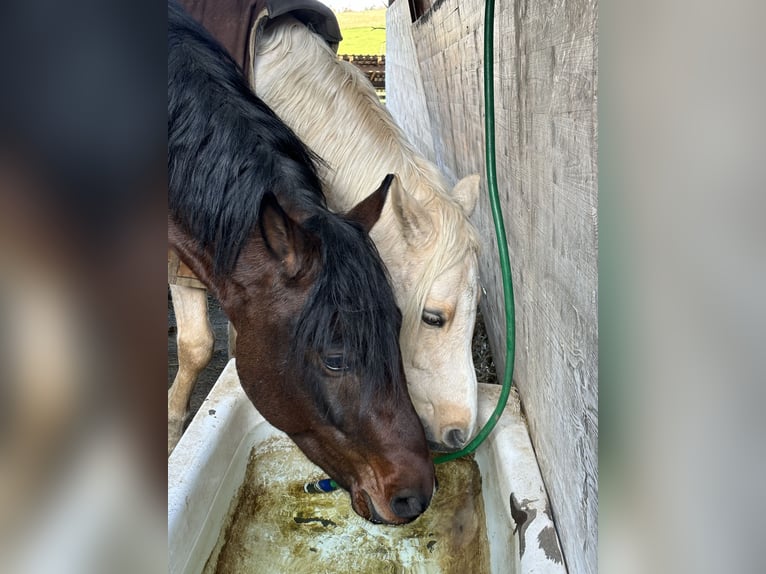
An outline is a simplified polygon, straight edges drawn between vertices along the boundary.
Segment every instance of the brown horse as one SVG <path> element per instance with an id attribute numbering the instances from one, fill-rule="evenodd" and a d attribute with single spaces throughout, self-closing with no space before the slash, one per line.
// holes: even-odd
<path id="1" fill-rule="evenodd" d="M 305 454 L 350 493 L 355 512 L 372 521 L 396 524 L 411 521 L 427 508 L 435 485 L 434 471 L 423 430 L 408 395 L 398 342 L 401 319 L 386 272 L 367 233 L 379 216 L 392 178 L 388 176 L 378 190 L 342 217 L 327 210 L 311 153 L 265 104 L 251 92 L 235 63 L 215 41 L 175 3 L 169 2 L 168 166 L 169 182 L 168 234 L 170 245 L 216 296 L 238 332 L 237 367 L 244 391 L 267 420 L 290 436 Z"/>

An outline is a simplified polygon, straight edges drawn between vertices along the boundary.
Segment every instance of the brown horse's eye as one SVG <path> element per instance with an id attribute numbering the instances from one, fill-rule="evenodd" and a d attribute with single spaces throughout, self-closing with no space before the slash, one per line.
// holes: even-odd
<path id="1" fill-rule="evenodd" d="M 422 315 L 422 321 L 426 324 L 430 326 L 439 328 L 444 326 L 444 318 L 440 314 L 432 312 L 425 310 Z"/>
<path id="2" fill-rule="evenodd" d="M 341 354 L 334 354 L 332 355 L 328 355 L 323 358 L 323 363 L 325 368 L 329 371 L 336 373 L 347 371 L 349 367 L 348 366 L 345 361 L 345 357 Z"/>

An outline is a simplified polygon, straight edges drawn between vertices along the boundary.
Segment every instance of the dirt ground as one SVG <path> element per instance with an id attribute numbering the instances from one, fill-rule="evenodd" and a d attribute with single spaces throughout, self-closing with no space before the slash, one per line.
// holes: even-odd
<path id="1" fill-rule="evenodd" d="M 200 407 L 202 403 L 228 361 L 227 342 L 227 319 L 217 300 L 208 294 L 208 304 L 210 321 L 212 325 L 215 337 L 214 355 L 206 369 L 201 373 L 191 397 L 190 406 L 192 415 L 188 419 L 187 424 Z M 484 383 L 497 384 L 496 373 L 481 312 L 478 312 L 472 345 L 474 364 L 479 382 Z M 178 366 L 176 342 L 176 324 L 170 295 L 168 289 L 168 388 L 172 385 Z"/>

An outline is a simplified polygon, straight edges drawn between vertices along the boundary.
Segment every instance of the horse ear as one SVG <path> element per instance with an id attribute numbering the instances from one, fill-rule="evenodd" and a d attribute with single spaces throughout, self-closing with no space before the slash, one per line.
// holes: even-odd
<path id="1" fill-rule="evenodd" d="M 351 209 L 346 215 L 347 218 L 360 224 L 368 234 L 380 217 L 384 205 L 390 188 L 396 177 L 394 174 L 387 174 L 380 186 L 371 194 Z"/>
<path id="2" fill-rule="evenodd" d="M 422 205 L 413 197 L 408 194 L 401 184 L 397 176 L 392 183 L 389 191 L 390 199 L 389 203 L 394 217 L 401 230 L 403 236 L 409 245 L 418 245 L 427 239 L 431 229 L 431 221 Z"/>
<path id="3" fill-rule="evenodd" d="M 303 266 L 303 259 L 302 254 L 306 244 L 304 234 L 299 225 L 291 219 L 281 207 L 273 194 L 268 193 L 263 196 L 259 212 L 259 227 L 268 251 L 272 257 L 280 262 L 289 276 L 296 276 Z"/>
<path id="4" fill-rule="evenodd" d="M 470 216 L 473 212 L 479 195 L 479 185 L 480 177 L 477 173 L 461 179 L 454 187 L 451 195 L 462 208 L 466 216 Z"/>

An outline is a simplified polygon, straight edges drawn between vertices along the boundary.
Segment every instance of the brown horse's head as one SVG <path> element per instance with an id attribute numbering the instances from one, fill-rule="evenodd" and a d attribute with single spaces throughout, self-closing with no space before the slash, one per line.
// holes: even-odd
<path id="1" fill-rule="evenodd" d="M 291 218 L 269 194 L 262 201 L 258 226 L 236 264 L 232 287 L 221 291 L 221 300 L 238 332 L 237 365 L 243 387 L 259 411 L 274 425 L 288 434 L 311 460 L 324 469 L 336 482 L 350 492 L 355 511 L 370 521 L 397 524 L 412 521 L 428 507 L 434 487 L 434 472 L 423 430 L 408 394 L 398 343 L 401 319 L 383 266 L 366 234 L 379 215 L 390 181 L 389 177 L 379 189 L 344 217 L 319 212 L 304 218 Z"/>

